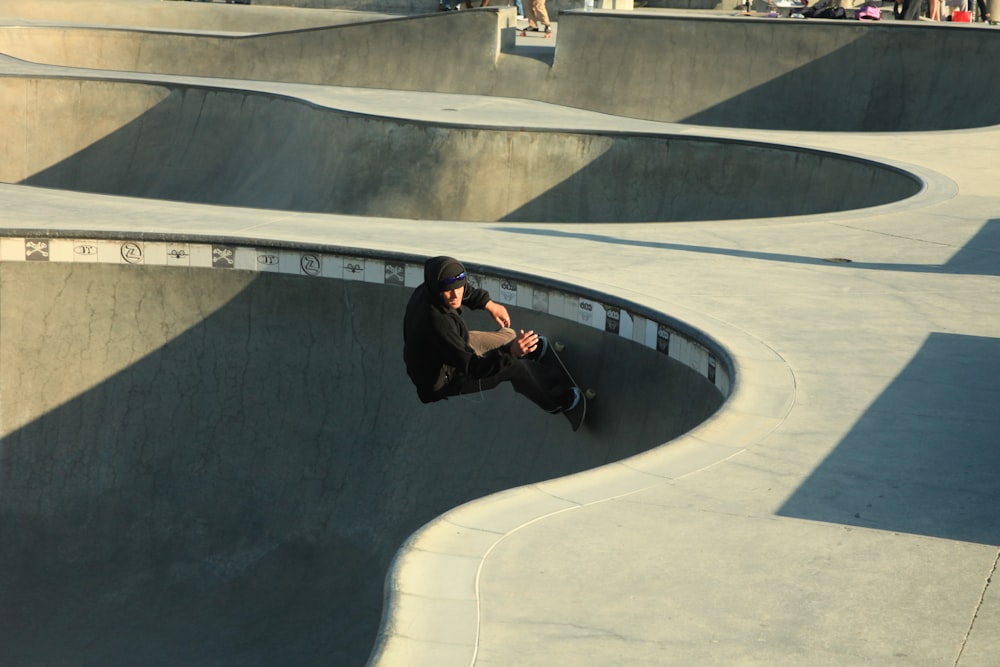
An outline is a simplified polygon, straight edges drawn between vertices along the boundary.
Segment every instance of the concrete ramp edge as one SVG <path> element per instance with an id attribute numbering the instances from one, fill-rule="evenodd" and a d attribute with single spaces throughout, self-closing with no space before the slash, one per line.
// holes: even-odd
<path id="1" fill-rule="evenodd" d="M 524 527 L 555 516 L 632 494 L 670 480 L 679 479 L 738 456 L 770 433 L 785 419 L 795 402 L 795 379 L 788 364 L 777 352 L 758 339 L 728 325 L 695 312 L 684 312 L 682 316 L 692 336 L 722 341 L 733 380 L 724 407 L 697 428 L 669 442 L 626 459 L 572 475 L 503 491 L 461 506 L 437 518 L 412 535 L 398 551 L 387 575 L 382 625 L 368 665 L 375 667 L 404 666 L 463 667 L 475 663 L 479 645 L 479 578 L 484 565 L 497 545 Z"/>

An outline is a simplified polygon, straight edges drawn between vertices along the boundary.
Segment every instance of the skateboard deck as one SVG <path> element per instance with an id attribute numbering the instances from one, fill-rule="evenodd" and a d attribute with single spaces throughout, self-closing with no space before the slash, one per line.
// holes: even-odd
<path id="1" fill-rule="evenodd" d="M 551 341 L 549 347 L 539 361 L 559 371 L 564 377 L 570 387 L 574 387 L 580 391 L 580 400 L 574 409 L 561 412 L 569 421 L 573 430 L 577 431 L 583 423 L 587 409 L 587 401 L 596 397 L 596 393 L 592 389 L 584 390 L 575 380 L 559 354 L 565 347 L 562 343 Z"/>
<path id="2" fill-rule="evenodd" d="M 553 33 L 540 30 L 534 30 L 523 28 L 518 30 L 518 35 L 522 37 L 530 36 L 541 37 L 548 39 L 552 37 Z"/>

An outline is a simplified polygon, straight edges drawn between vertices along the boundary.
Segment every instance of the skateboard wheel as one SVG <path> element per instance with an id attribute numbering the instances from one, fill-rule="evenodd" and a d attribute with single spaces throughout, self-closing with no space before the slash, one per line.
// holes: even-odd
<path id="1" fill-rule="evenodd" d="M 597 395 L 595 390 L 591 389 L 587 389 L 584 393 L 587 400 L 591 400 L 595 399 Z"/>
<path id="2" fill-rule="evenodd" d="M 565 349 L 565 345 L 559 341 L 555 341 L 554 343 L 553 341 L 553 349 L 558 353 L 562 353 Z"/>

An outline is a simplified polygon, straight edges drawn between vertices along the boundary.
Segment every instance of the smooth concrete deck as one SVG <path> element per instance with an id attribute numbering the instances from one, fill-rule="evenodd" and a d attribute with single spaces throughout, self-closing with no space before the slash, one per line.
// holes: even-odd
<path id="1" fill-rule="evenodd" d="M 449 252 L 476 264 L 603 294 L 676 319 L 720 344 L 732 358 L 736 378 L 729 401 L 704 425 L 657 448 L 587 472 L 515 488 L 456 508 L 414 535 L 400 552 L 388 580 L 386 617 L 372 661 L 379 665 L 862 664 L 992 665 L 1000 651 L 1000 602 L 994 583 L 1000 549 L 1000 414 L 1000 205 L 997 126 L 955 131 L 837 133 L 718 129 L 634 120 L 525 100 L 197 78 L 187 84 L 244 87 L 339 110 L 420 120 L 472 118 L 477 126 L 701 136 L 784 144 L 863 156 L 918 175 L 925 187 L 914 197 L 872 208 L 801 216 L 680 222 L 610 223 L 413 220 L 231 207 L 51 190 L 15 184 L 0 187 L 5 254 L 21 240 L 39 238 L 222 241 L 244 246 L 286 245 L 416 257 Z M 234 600 L 275 606 L 228 632 L 219 653 L 179 656 L 187 662 L 263 664 L 283 655 L 291 665 L 338 660 L 319 639 L 325 630 L 297 605 L 311 575 L 333 581 L 331 553 L 317 539 L 275 550 L 277 589 L 264 601 L 234 589 Z M 260 551 L 219 551 L 190 561 L 237 581 L 240 568 L 262 560 Z M 84 626 L 74 664 L 131 662 L 128 654 L 103 654 L 102 634 Z M 74 553 L 59 553 L 82 615 L 102 593 L 71 567 Z M 7 76 L 128 77 L 6 62 Z M 26 257 L 4 256 L 5 290 L 13 274 L 27 275 L 20 317 L 37 296 Z M 499 396 L 474 408 L 491 428 L 519 433 Z M 31 553 L 18 549 L 5 576 L 5 588 L 32 582 Z M 169 661 L 191 636 L 171 626 L 150 645 Z M 965 27 L 921 26 L 925 52 Z M 28 542 L 23 522 L 5 521 L 4 545 Z M 184 509 L 183 494 L 173 489 L 149 497 Z M 467 420 L 470 406 L 449 404 L 436 413 Z M 10 316 L 0 320 L 0 346 L 12 344 Z M 773 197 L 798 197 L 774 174 Z M 27 638 L 60 650 L 60 637 L 29 634 Z M 237 654 L 271 632 L 279 643 Z M 468 474 L 481 476 L 499 463 L 486 457 Z M 467 430 L 469 452 L 481 438 L 479 420 Z M 4 424 L 4 467 L 11 469 L 9 424 Z M 14 393 L 4 357 L 3 404 Z M 5 619 L 46 607 L 40 602 L 31 609 L 3 608 Z M 142 74 L 141 81 L 185 82 L 184 78 Z M 27 653 L 22 664 L 46 664 L 47 655 Z M 297 567 L 307 581 L 290 579 L 279 578 Z M 58 293 L 63 280 L 38 279 Z"/>

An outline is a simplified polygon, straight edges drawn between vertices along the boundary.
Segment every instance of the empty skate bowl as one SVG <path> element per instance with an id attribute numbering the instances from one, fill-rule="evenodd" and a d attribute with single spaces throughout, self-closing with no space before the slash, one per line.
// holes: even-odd
<path id="1" fill-rule="evenodd" d="M 483 395 L 422 406 L 406 377 L 402 361 L 401 314 L 421 268 L 417 260 L 166 242 L 3 238 L 0 266 L 0 591 L 0 639 L 6 663 L 21 665 L 359 665 L 376 640 L 386 568 L 406 537 L 426 522 L 459 504 L 493 492 L 599 466 L 659 445 L 693 428 L 719 409 L 732 385 L 731 365 L 723 351 L 685 326 L 549 286 L 475 270 L 473 277 L 496 294 L 513 292 L 546 310 L 511 308 L 516 322 L 563 340 L 581 383 L 600 389 L 584 429 L 574 434 L 562 417 L 545 414 L 505 386 Z M 584 311 L 593 319 L 586 325 L 573 313 Z"/>
<path id="2" fill-rule="evenodd" d="M 865 208 L 902 200 L 921 191 L 921 180 L 903 170 L 863 159 L 788 146 L 687 136 L 510 130 L 440 125 L 349 114 L 286 97 L 237 90 L 82 79 L 9 77 L 0 79 L 0 135 L 6 151 L 0 181 L 71 190 L 182 201 L 365 216 L 470 221 L 620 222 L 675 221 L 792 216 Z"/>

